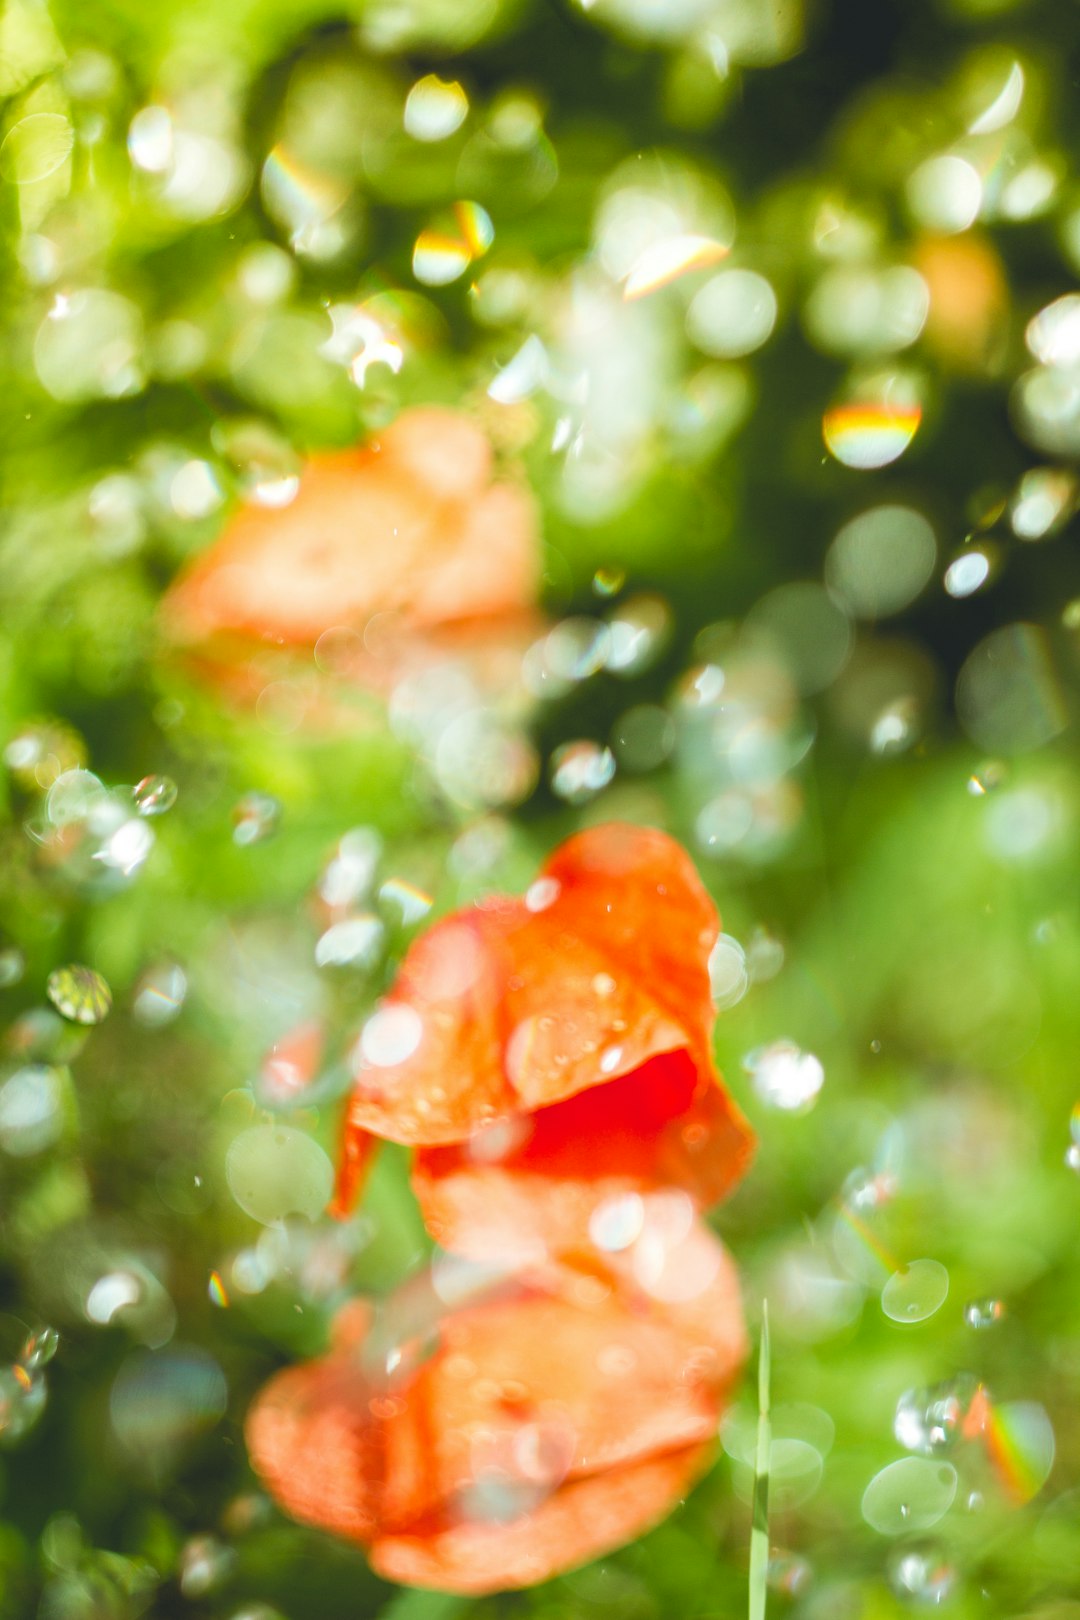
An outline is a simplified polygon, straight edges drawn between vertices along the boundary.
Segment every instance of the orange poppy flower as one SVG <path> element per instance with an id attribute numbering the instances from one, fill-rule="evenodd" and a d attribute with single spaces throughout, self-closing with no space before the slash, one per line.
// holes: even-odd
<path id="1" fill-rule="evenodd" d="M 444 1260 L 430 1276 L 410 1283 L 375 1313 L 361 1303 L 346 1307 L 336 1322 L 336 1344 L 326 1358 L 278 1373 L 258 1396 L 247 1418 L 246 1435 L 253 1466 L 292 1516 L 367 1546 L 374 1570 L 392 1581 L 476 1594 L 535 1583 L 629 1541 L 672 1509 L 708 1462 L 724 1397 L 747 1351 L 735 1270 L 718 1240 L 693 1218 L 672 1230 L 672 1212 L 645 1208 L 640 1237 L 617 1254 L 502 1274 Z M 658 1244 L 693 1280 L 686 1298 L 659 1306 L 651 1293 Z"/>
<path id="2" fill-rule="evenodd" d="M 307 463 L 294 498 L 285 508 L 242 507 L 219 539 L 183 571 L 163 600 L 163 622 L 171 640 L 204 647 L 239 637 L 310 647 L 329 629 L 368 632 L 352 653 L 337 653 L 363 667 L 343 671 L 368 679 L 412 642 L 444 631 L 450 640 L 483 638 L 496 626 L 530 626 L 539 582 L 539 546 L 535 508 L 528 490 L 514 479 L 495 480 L 491 445 L 483 430 L 469 418 L 445 407 L 412 407 L 359 448 L 315 454 Z M 211 663 L 229 666 L 228 646 Z"/>
<path id="3" fill-rule="evenodd" d="M 355 1086 L 347 1110 L 336 1209 L 344 1212 L 355 1198 L 374 1136 L 415 1146 L 413 1181 L 428 1229 L 444 1247 L 479 1257 L 554 1254 L 586 1240 L 598 1205 L 616 1195 L 668 1185 L 683 1188 L 703 1207 L 722 1197 L 745 1171 L 752 1151 L 752 1132 L 715 1071 L 710 1040 L 713 1017 L 707 961 L 720 927 L 716 911 L 684 849 L 660 831 L 615 824 L 584 831 L 555 851 L 524 898 L 492 897 L 437 924 L 410 947 L 393 990 L 366 1025 L 357 1044 Z"/>

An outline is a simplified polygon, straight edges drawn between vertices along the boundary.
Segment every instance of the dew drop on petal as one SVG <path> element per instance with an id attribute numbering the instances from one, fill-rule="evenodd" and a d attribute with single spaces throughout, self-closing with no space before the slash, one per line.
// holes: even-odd
<path id="1" fill-rule="evenodd" d="M 886 1466 L 870 1481 L 864 1493 L 861 1506 L 864 1520 L 881 1534 L 891 1536 L 928 1529 L 944 1517 L 956 1495 L 958 1476 L 952 1465 L 944 1461 L 913 1457 L 902 1459 Z"/>
<path id="2" fill-rule="evenodd" d="M 644 1225 L 645 1207 L 640 1195 L 631 1193 L 603 1200 L 593 1211 L 589 1223 L 589 1235 L 596 1247 L 608 1252 L 618 1252 L 627 1248 L 640 1236 Z"/>
<path id="3" fill-rule="evenodd" d="M 375 1067 L 393 1067 L 404 1062 L 416 1052 L 423 1036 L 423 1021 L 414 1008 L 404 1003 L 392 1002 L 379 1007 L 365 1023 L 359 1042 L 360 1054 L 365 1062 Z"/>
<path id="4" fill-rule="evenodd" d="M 935 1314 L 947 1298 L 949 1290 L 949 1277 L 946 1268 L 938 1261 L 931 1259 L 918 1259 L 890 1277 L 882 1289 L 881 1302 L 883 1313 L 897 1323 L 912 1324 L 921 1322 Z"/>
<path id="5" fill-rule="evenodd" d="M 529 886 L 524 896 L 524 904 L 529 911 L 536 913 L 547 909 L 557 900 L 562 887 L 556 878 L 546 877 L 537 880 Z"/>
<path id="6" fill-rule="evenodd" d="M 133 797 L 139 814 L 147 818 L 164 814 L 176 803 L 178 791 L 175 783 L 166 775 L 151 775 L 142 779 L 133 790 Z"/>
<path id="7" fill-rule="evenodd" d="M 71 1021 L 85 1025 L 97 1025 L 107 1016 L 112 1004 L 111 990 L 102 975 L 89 967 L 79 964 L 72 964 L 53 971 L 47 979 L 46 990 L 49 999 L 61 1015 Z"/>

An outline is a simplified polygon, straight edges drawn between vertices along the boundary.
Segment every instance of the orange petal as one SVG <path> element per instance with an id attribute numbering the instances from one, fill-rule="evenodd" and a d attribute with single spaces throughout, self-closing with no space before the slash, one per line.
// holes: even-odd
<path id="1" fill-rule="evenodd" d="M 659 1007 L 695 1042 L 706 1039 L 714 1021 L 707 960 L 719 933 L 720 920 L 688 854 L 677 842 L 658 830 L 619 824 L 608 824 L 589 829 L 566 841 L 546 862 L 542 876 L 559 883 L 559 911 L 566 931 L 603 952 L 617 984 L 630 983 L 647 988 Z"/>
<path id="2" fill-rule="evenodd" d="M 673 1509 L 707 1465 L 713 1448 L 706 1443 L 630 1464 L 606 1473 L 569 1482 L 527 1516 L 510 1523 L 440 1520 L 416 1534 L 377 1537 L 370 1554 L 372 1567 L 387 1580 L 436 1589 L 478 1595 L 531 1585 L 598 1557 L 637 1537 Z"/>
<path id="3" fill-rule="evenodd" d="M 274 1496 L 293 1517 L 355 1541 L 368 1542 L 378 1525 L 381 1502 L 382 1435 L 368 1408 L 369 1392 L 356 1367 L 346 1358 L 331 1358 L 282 1371 L 261 1391 L 246 1417 L 245 1436 L 252 1464 Z"/>
<path id="4" fill-rule="evenodd" d="M 358 1131 L 368 1131 L 405 1144 L 456 1140 L 512 1109 L 514 1100 L 503 1074 L 501 1031 L 501 994 L 504 970 L 501 952 L 502 912 L 497 908 L 474 909 L 437 924 L 410 946 L 393 990 L 364 1029 L 358 1046 L 356 1084 L 347 1109 L 345 1137 L 346 1146 Z M 399 1058 L 393 1044 L 379 1038 L 379 1018 L 413 1021 L 416 1042 Z"/>
<path id="5" fill-rule="evenodd" d="M 347 1121 L 342 1141 L 336 1175 L 334 1195 L 327 1213 L 338 1219 L 345 1219 L 352 1213 L 360 1197 L 380 1140 L 362 1128 Z"/>
<path id="6" fill-rule="evenodd" d="M 362 629 L 375 614 L 397 616 L 404 630 L 428 629 L 464 619 L 520 614 L 534 606 L 538 587 L 539 547 L 535 506 L 526 488 L 512 482 L 490 484 L 492 449 L 482 430 L 465 415 L 439 407 L 419 407 L 402 413 L 379 438 L 358 449 L 313 455 L 303 470 L 295 498 L 282 509 L 243 507 L 234 514 L 220 539 L 183 572 L 164 599 L 163 616 L 168 633 L 177 641 L 202 641 L 227 631 L 281 641 L 311 644 L 327 629 L 343 625 Z"/>

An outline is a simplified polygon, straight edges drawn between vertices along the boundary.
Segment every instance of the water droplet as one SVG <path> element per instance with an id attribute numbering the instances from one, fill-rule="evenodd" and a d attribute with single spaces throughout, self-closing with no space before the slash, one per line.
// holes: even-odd
<path id="1" fill-rule="evenodd" d="M 825 579 L 830 589 L 843 600 L 856 618 L 876 619 L 897 613 L 912 602 L 930 579 L 936 559 L 936 541 L 933 529 L 921 512 L 900 505 L 883 505 L 861 512 L 838 531 L 826 554 Z"/>
<path id="2" fill-rule="evenodd" d="M 57 1330 L 50 1326 L 42 1326 L 33 1330 L 26 1338 L 20 1350 L 18 1358 L 21 1365 L 31 1371 L 37 1370 L 51 1362 L 57 1352 L 60 1342 L 60 1336 Z"/>
<path id="3" fill-rule="evenodd" d="M 378 893 L 379 901 L 394 912 L 401 925 L 407 928 L 413 927 L 427 915 L 434 903 L 432 896 L 415 884 L 403 878 L 392 877 L 381 884 Z"/>
<path id="4" fill-rule="evenodd" d="M 178 1579 L 181 1591 L 186 1598 L 198 1598 L 212 1591 L 224 1581 L 231 1571 L 236 1560 L 235 1552 L 212 1536 L 197 1536 L 188 1541 L 181 1550 L 178 1563 Z"/>
<path id="5" fill-rule="evenodd" d="M 1074 474 L 1063 469 L 1047 467 L 1029 469 L 1021 478 L 1010 500 L 1010 520 L 1016 537 L 1026 541 L 1038 541 L 1056 533 L 1068 522 L 1076 509 L 1080 487 Z"/>
<path id="6" fill-rule="evenodd" d="M 609 565 L 597 569 L 593 577 L 592 587 L 595 595 L 606 598 L 616 595 L 623 587 L 626 581 L 626 570 L 615 565 Z"/>
<path id="7" fill-rule="evenodd" d="M 168 1025 L 179 1015 L 187 995 L 188 981 L 184 969 L 175 962 L 162 962 L 146 970 L 137 983 L 133 1004 L 133 1015 L 136 1021 L 147 1028 L 159 1028 Z"/>
<path id="8" fill-rule="evenodd" d="M 112 1005 L 111 990 L 101 974 L 84 965 L 72 964 L 55 970 L 49 975 L 46 985 L 46 992 L 50 1000 L 63 1017 L 83 1025 L 96 1025 L 106 1017 Z"/>
<path id="9" fill-rule="evenodd" d="M 914 438 L 922 419 L 922 408 L 917 385 L 910 375 L 898 372 L 875 373 L 851 388 L 845 397 L 826 411 L 823 418 L 823 436 L 827 449 L 842 464 L 857 470 L 872 470 L 891 464 L 903 454 Z"/>
<path id="10" fill-rule="evenodd" d="M 207 1292 L 211 1303 L 218 1307 L 223 1309 L 228 1307 L 230 1302 L 225 1284 L 219 1271 L 213 1270 L 209 1276 Z"/>
<path id="11" fill-rule="evenodd" d="M 179 1346 L 161 1350 L 137 1349 L 122 1363 L 111 1388 L 109 1405 L 112 1428 L 125 1449 L 148 1460 L 165 1458 L 175 1447 L 223 1417 L 227 1402 L 227 1386 L 220 1366 L 206 1351 L 194 1346 Z"/>
<path id="12" fill-rule="evenodd" d="M 960 1438 L 961 1424 L 977 1388 L 974 1378 L 966 1373 L 954 1380 L 927 1387 L 908 1390 L 899 1398 L 892 1427 L 897 1441 L 908 1450 L 926 1456 L 937 1455 L 950 1449 Z"/>
<path id="13" fill-rule="evenodd" d="M 382 954 L 385 932 L 382 922 L 371 913 L 359 913 L 331 925 L 319 938 L 315 947 L 315 961 L 319 967 L 344 967 L 369 970 L 376 966 Z"/>
<path id="14" fill-rule="evenodd" d="M 10 128 L 0 147 L 0 176 L 17 185 L 32 185 L 54 173 L 63 166 L 71 152 L 74 142 L 74 131 L 70 122 L 63 114 L 52 112 L 35 112 L 21 119 Z"/>
<path id="15" fill-rule="evenodd" d="M 476 202 L 463 201 L 457 203 L 449 214 L 441 216 L 421 232 L 416 241 L 413 254 L 413 272 L 417 280 L 429 286 L 445 286 L 458 279 L 473 261 L 486 253 L 494 240 L 494 227 L 488 213 Z"/>
<path id="16" fill-rule="evenodd" d="M 1005 1306 L 999 1298 L 984 1298 L 968 1302 L 964 1308 L 964 1320 L 967 1326 L 977 1330 L 982 1330 L 990 1328 L 1002 1319 L 1005 1313 Z"/>
<path id="17" fill-rule="evenodd" d="M 1064 1161 L 1067 1167 L 1075 1173 L 1080 1174 L 1080 1143 L 1073 1142 L 1066 1150 L 1064 1157 Z"/>
<path id="18" fill-rule="evenodd" d="M 143 1286 L 140 1277 L 127 1270 L 109 1272 L 98 1279 L 90 1289 L 85 1305 L 86 1316 L 90 1321 L 100 1325 L 109 1325 L 119 1312 L 131 1306 L 139 1304 L 143 1297 Z"/>
<path id="19" fill-rule="evenodd" d="M 40 1373 L 30 1374 L 22 1364 L 14 1366 L 0 1366 L 0 1439 L 6 1446 L 22 1439 L 38 1421 L 44 1408 L 47 1396 L 46 1378 Z"/>
<path id="20" fill-rule="evenodd" d="M 660 655 L 670 635 L 673 621 L 669 604 L 659 595 L 642 595 L 624 600 L 613 613 L 609 621 L 610 640 L 607 661 L 608 670 L 623 678 L 629 678 L 648 668 Z"/>
<path id="21" fill-rule="evenodd" d="M 1045 307 L 1029 321 L 1025 334 L 1028 350 L 1042 365 L 1070 368 L 1080 365 L 1080 294 L 1066 294 Z"/>
<path id="22" fill-rule="evenodd" d="M 461 126 L 468 114 L 469 108 L 468 98 L 460 83 L 443 81 L 435 74 L 429 74 L 415 83 L 406 97 L 403 118 L 405 132 L 417 140 L 427 142 L 438 142 L 450 136 Z"/>
<path id="23" fill-rule="evenodd" d="M 947 593 L 955 599 L 963 599 L 973 594 L 989 579 L 991 572 L 991 557 L 985 550 L 973 549 L 962 553 L 949 564 L 944 576 L 944 586 Z"/>
<path id="24" fill-rule="evenodd" d="M 743 1060 L 743 1067 L 751 1076 L 754 1088 L 761 1100 L 770 1106 L 791 1112 L 804 1112 L 813 1107 L 821 1090 L 825 1078 L 822 1063 L 814 1054 L 802 1051 L 793 1041 L 779 1040 L 749 1053 Z"/>
<path id="25" fill-rule="evenodd" d="M 889 1560 L 889 1577 L 891 1586 L 898 1596 L 911 1599 L 921 1605 L 939 1606 L 945 1603 L 953 1592 L 957 1577 L 955 1568 L 948 1562 L 942 1549 L 934 1544 L 898 1547 Z"/>
<path id="26" fill-rule="evenodd" d="M 912 1262 L 889 1278 L 882 1291 L 881 1302 L 883 1313 L 897 1323 L 913 1324 L 926 1320 L 938 1310 L 947 1297 L 949 1289 L 949 1276 L 945 1267 L 934 1259 L 919 1259 Z"/>
<path id="27" fill-rule="evenodd" d="M 746 953 L 748 972 L 752 983 L 767 982 L 776 977 L 783 967 L 785 952 L 783 943 L 763 927 L 759 926 L 752 931 Z"/>
<path id="28" fill-rule="evenodd" d="M 719 1012 L 734 1006 L 743 998 L 749 986 L 750 978 L 746 955 L 739 941 L 730 935 L 721 933 L 709 956 L 708 967 L 712 999 Z"/>
<path id="29" fill-rule="evenodd" d="M 1008 776 L 1007 768 L 1001 761 L 987 761 L 977 767 L 967 780 L 967 792 L 974 797 L 984 797 L 1000 788 Z"/>
<path id="30" fill-rule="evenodd" d="M 332 1164 L 323 1149 L 303 1131 L 277 1124 L 249 1126 L 232 1140 L 226 1158 L 226 1177 L 232 1197 L 242 1210 L 263 1225 L 271 1225 L 294 1213 L 315 1221 L 323 1211 L 331 1194 L 334 1176 Z"/>
<path id="31" fill-rule="evenodd" d="M 233 840 L 235 844 L 245 847 L 258 843 L 271 836 L 277 829 L 281 815 L 281 806 L 278 800 L 265 793 L 253 792 L 242 797 L 233 808 Z"/>
<path id="32" fill-rule="evenodd" d="M 10 946 L 0 949 L 0 989 L 6 989 L 15 986 L 22 980 L 25 970 L 25 958 L 19 947 Z"/>
<path id="33" fill-rule="evenodd" d="M 930 1528 L 945 1516 L 955 1497 L 959 1477 L 950 1463 L 922 1458 L 905 1458 L 886 1466 L 869 1482 L 862 1499 L 862 1516 L 869 1525 L 883 1535 L 893 1535 Z"/>
<path id="34" fill-rule="evenodd" d="M 805 1594 L 811 1583 L 813 1576 L 812 1567 L 808 1560 L 796 1554 L 778 1549 L 771 1549 L 767 1565 L 766 1577 L 769 1588 L 788 1598 L 797 1598 Z"/>
<path id="35" fill-rule="evenodd" d="M 169 777 L 162 775 L 151 775 L 142 779 L 133 790 L 133 798 L 140 816 L 151 817 L 164 814 L 172 808 L 176 802 L 178 791 L 175 783 Z"/>
<path id="36" fill-rule="evenodd" d="M 31 721 L 10 739 L 4 748 L 3 759 L 18 785 L 28 792 L 46 792 L 60 775 L 83 766 L 86 758 L 85 744 L 78 733 L 61 721 L 46 719 Z"/>
<path id="37" fill-rule="evenodd" d="M 57 1142 L 63 1133 L 65 1085 L 61 1070 L 37 1064 L 18 1069 L 0 1085 L 0 1147 L 13 1157 L 30 1157 Z"/>
<path id="38" fill-rule="evenodd" d="M 35 368 L 40 382 L 57 401 L 74 403 L 101 397 L 115 399 L 138 393 L 145 385 L 146 377 L 142 362 L 143 324 L 139 307 L 116 292 L 95 288 L 59 293 L 38 329 L 33 348 Z"/>
<path id="39" fill-rule="evenodd" d="M 687 333 L 691 341 L 707 355 L 724 358 L 736 358 L 755 352 L 769 339 L 776 322 L 779 307 L 772 285 L 757 272 L 741 268 L 724 269 L 707 281 L 691 300 L 686 319 Z"/>
<path id="40" fill-rule="evenodd" d="M 563 744 L 553 752 L 551 759 L 551 785 L 554 792 L 569 803 L 576 804 L 587 802 L 611 782 L 615 773 L 615 760 L 611 750 L 593 741 L 584 739 Z"/>

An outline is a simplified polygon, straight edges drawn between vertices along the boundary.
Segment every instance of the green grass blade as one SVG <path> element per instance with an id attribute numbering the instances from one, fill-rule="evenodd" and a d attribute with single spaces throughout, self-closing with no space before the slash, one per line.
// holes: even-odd
<path id="1" fill-rule="evenodd" d="M 766 1609 L 767 1572 L 769 1555 L 768 1514 L 769 1467 L 771 1440 L 770 1399 L 770 1343 L 767 1300 L 763 1305 L 758 1366 L 759 1413 L 752 1512 L 749 1577 L 749 1620 L 764 1620 Z"/>

